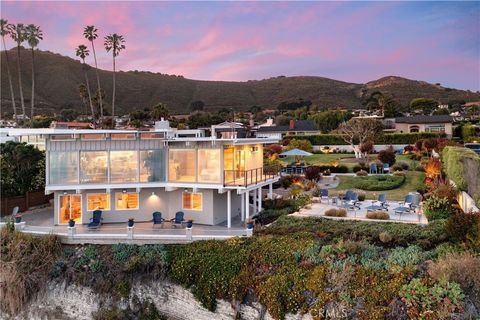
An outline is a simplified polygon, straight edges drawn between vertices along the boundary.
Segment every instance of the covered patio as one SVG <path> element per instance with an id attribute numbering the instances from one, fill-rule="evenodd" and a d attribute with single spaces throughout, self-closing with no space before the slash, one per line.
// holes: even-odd
<path id="1" fill-rule="evenodd" d="M 163 225 L 153 225 L 153 222 L 136 222 L 133 228 L 128 228 L 126 223 L 108 223 L 102 224 L 97 230 L 89 230 L 86 225 L 77 224 L 74 228 L 70 228 L 66 225 L 54 225 L 53 210 L 52 206 L 31 212 L 22 213 L 22 224 L 15 227 L 23 232 L 40 235 L 54 234 L 60 237 L 63 243 L 70 244 L 78 244 L 91 243 L 100 244 L 131 243 L 139 244 L 158 243 L 184 243 L 199 240 L 210 240 L 214 239 L 221 240 L 227 239 L 233 237 L 244 237 L 252 235 L 252 230 L 247 230 L 245 226 L 245 222 L 241 221 L 240 217 L 232 219 L 231 228 L 227 228 L 226 222 L 221 224 L 212 226 L 206 225 L 194 224 L 192 228 L 188 229 L 182 226 L 175 227 L 168 222 L 164 222 Z"/>

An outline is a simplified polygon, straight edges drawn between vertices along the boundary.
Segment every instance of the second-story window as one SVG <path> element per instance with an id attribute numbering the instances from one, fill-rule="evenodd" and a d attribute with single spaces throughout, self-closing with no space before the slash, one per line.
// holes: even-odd
<path id="1" fill-rule="evenodd" d="M 197 170 L 198 174 L 198 182 L 211 183 L 219 183 L 221 180 L 221 176 L 220 172 L 221 168 L 220 163 L 220 149 L 198 149 L 198 166 Z"/>
<path id="2" fill-rule="evenodd" d="M 49 154 L 49 184 L 78 184 L 78 152 L 55 152 L 51 151 Z"/>
<path id="3" fill-rule="evenodd" d="M 134 182 L 138 181 L 137 174 L 137 164 L 138 162 L 137 151 L 120 151 L 110 151 L 110 179 L 111 183 Z"/>
<path id="4" fill-rule="evenodd" d="M 81 183 L 108 183 L 107 175 L 107 171 L 108 153 L 105 151 L 84 151 L 80 153 L 80 177 Z"/>

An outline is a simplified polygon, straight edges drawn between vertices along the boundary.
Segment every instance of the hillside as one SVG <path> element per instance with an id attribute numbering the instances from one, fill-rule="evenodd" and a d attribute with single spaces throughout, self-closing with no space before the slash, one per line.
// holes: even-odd
<path id="1" fill-rule="evenodd" d="M 480 94 L 460 90 L 445 88 L 441 86 L 392 76 L 383 78 L 363 84 L 350 83 L 319 77 L 279 77 L 262 80 L 252 80 L 244 82 L 212 81 L 204 81 L 188 79 L 178 76 L 147 72 L 130 71 L 117 73 L 117 107 L 120 112 L 126 113 L 132 110 L 150 107 L 159 102 L 166 103 L 173 113 L 184 113 L 191 101 L 204 100 L 207 110 L 214 110 L 224 107 L 233 107 L 239 110 L 245 110 L 254 105 L 272 107 L 283 101 L 301 98 L 312 101 L 316 105 L 329 108 L 338 107 L 356 108 L 361 105 L 361 98 L 377 90 L 391 93 L 401 104 L 406 105 L 411 99 L 419 97 L 431 97 L 443 102 L 453 99 L 464 99 L 468 101 L 480 101 Z M 36 99 L 42 112 L 57 111 L 63 108 L 80 108 L 82 104 L 78 94 L 78 84 L 85 82 L 81 63 L 77 60 L 47 51 L 36 51 Z M 29 101 L 31 95 L 30 86 L 31 71 L 30 52 L 22 48 L 21 53 L 22 76 L 25 100 Z M 11 111 L 9 91 L 5 65 L 5 52 L 1 51 L 1 71 L 2 111 Z M 111 83 L 112 75 L 110 71 L 100 70 L 101 86 L 107 91 L 107 101 L 111 101 Z M 16 69 L 16 52 L 10 49 L 9 54 L 11 72 L 13 77 L 16 100 L 19 96 Z M 91 85 L 95 88 L 95 73 L 90 67 L 89 76 Z"/>

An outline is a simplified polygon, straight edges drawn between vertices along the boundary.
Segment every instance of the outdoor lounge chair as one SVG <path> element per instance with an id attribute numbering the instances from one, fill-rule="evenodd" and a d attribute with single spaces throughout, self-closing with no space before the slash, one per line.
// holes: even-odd
<path id="1" fill-rule="evenodd" d="M 360 205 L 358 199 L 358 193 L 351 191 L 347 191 L 347 192 L 344 198 L 340 207 L 352 210 L 359 209 L 360 209 Z"/>
<path id="2" fill-rule="evenodd" d="M 402 203 L 400 203 L 400 206 L 394 209 L 394 213 L 402 215 L 400 214 L 404 213 L 408 213 L 412 212 L 412 204 L 414 200 L 412 195 L 407 195 Z"/>
<path id="3" fill-rule="evenodd" d="M 371 206 L 366 207 L 367 211 L 373 211 L 388 210 L 388 205 L 386 201 L 386 195 L 384 194 L 380 194 L 378 197 L 377 201 L 373 202 Z"/>
<path id="4" fill-rule="evenodd" d="M 320 192 L 320 203 L 323 200 L 327 200 L 327 202 L 328 204 L 330 200 L 329 195 L 328 189 L 321 189 Z"/>
<path id="5" fill-rule="evenodd" d="M 185 222 L 184 216 L 184 212 L 182 212 L 180 211 L 175 214 L 175 218 L 172 218 L 170 221 L 172 225 L 176 227 L 180 225 L 181 227 L 184 221 Z"/>
<path id="6" fill-rule="evenodd" d="M 88 229 L 93 230 L 91 229 L 96 229 L 100 226 L 101 222 L 103 219 L 101 216 L 102 215 L 102 211 L 100 210 L 96 210 L 94 211 L 93 212 L 93 217 L 89 220 L 91 221 L 87 226 Z"/>
<path id="7" fill-rule="evenodd" d="M 11 214 L 13 219 L 15 219 L 15 217 L 18 213 L 19 212 L 19 208 L 20 207 L 16 206 L 12 209 L 12 213 Z"/>
<path id="8" fill-rule="evenodd" d="M 371 163 L 370 166 L 370 170 L 369 168 L 370 174 L 371 174 L 375 173 L 376 175 L 377 171 L 377 167 L 376 163 Z"/>
<path id="9" fill-rule="evenodd" d="M 155 212 L 153 212 L 153 225 L 162 225 L 163 227 L 163 224 L 165 220 L 166 219 L 162 218 L 162 213 L 157 211 Z"/>
<path id="10" fill-rule="evenodd" d="M 388 173 L 390 172 L 390 168 L 388 163 L 383 163 L 383 173 Z"/>

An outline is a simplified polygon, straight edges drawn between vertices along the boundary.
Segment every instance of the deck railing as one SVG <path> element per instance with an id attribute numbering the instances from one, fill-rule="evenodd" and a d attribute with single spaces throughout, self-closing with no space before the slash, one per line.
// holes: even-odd
<path id="1" fill-rule="evenodd" d="M 278 173 L 260 167 L 255 169 L 245 170 L 224 170 L 224 175 L 223 180 L 225 186 L 243 186 L 254 185 L 274 178 L 278 176 Z"/>

